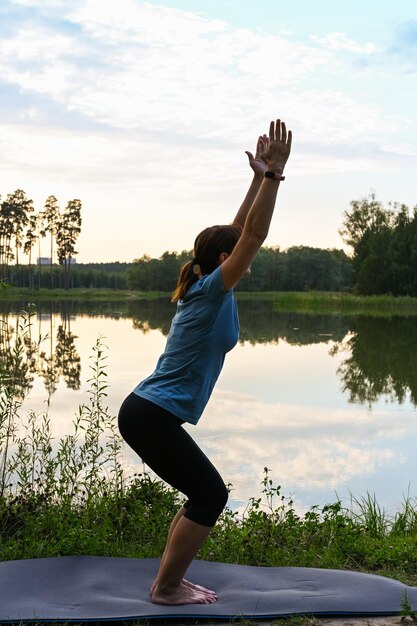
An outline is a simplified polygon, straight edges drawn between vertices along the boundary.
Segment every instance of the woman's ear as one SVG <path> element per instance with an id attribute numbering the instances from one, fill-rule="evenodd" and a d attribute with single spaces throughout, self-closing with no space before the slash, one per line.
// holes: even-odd
<path id="1" fill-rule="evenodd" d="M 219 258 L 220 263 L 222 263 L 229 257 L 229 253 L 225 252 L 221 252 L 223 253 L 220 253 Z"/>

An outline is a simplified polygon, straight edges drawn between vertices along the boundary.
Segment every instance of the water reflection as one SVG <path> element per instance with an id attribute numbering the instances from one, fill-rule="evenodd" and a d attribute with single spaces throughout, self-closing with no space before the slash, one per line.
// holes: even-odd
<path id="1" fill-rule="evenodd" d="M 312 315 L 277 312 L 270 301 L 254 300 L 240 300 L 239 305 L 240 335 L 240 342 L 248 342 L 253 345 L 264 343 L 278 344 L 281 339 L 293 345 L 305 345 L 332 341 L 342 341 L 349 331 L 349 318 L 343 316 L 321 315 Z M 176 310 L 170 302 L 156 300 L 152 301 L 128 303 L 126 315 L 132 318 L 134 327 L 144 332 L 152 329 L 161 331 L 164 335 L 168 334 L 172 317 Z"/>
<path id="2" fill-rule="evenodd" d="M 412 347 L 417 345 L 417 321 L 415 317 L 370 318 L 363 316 L 352 318 L 350 322 L 350 336 L 334 348 L 333 353 L 342 350 L 349 352 L 350 356 L 343 361 L 337 371 L 342 383 L 342 390 L 347 393 L 350 402 L 370 405 L 383 396 L 394 402 L 403 403 L 409 394 L 412 404 L 417 407 L 417 351 Z"/>
<path id="3" fill-rule="evenodd" d="M 241 325 L 241 342 L 228 356 L 222 375 L 198 428 L 189 427 L 189 431 L 234 487 L 230 503 L 233 508 L 243 507 L 249 497 L 258 494 L 263 467 L 267 465 L 286 492 L 295 494 L 297 503 L 303 506 L 332 501 L 335 489 L 341 497 L 346 489 L 358 496 L 365 489 L 383 493 L 384 504 L 401 494 L 416 474 L 415 438 L 417 433 L 416 406 L 417 402 L 415 357 L 413 351 L 417 329 L 417 318 L 377 318 L 281 313 L 274 310 L 273 302 L 241 300 L 239 304 Z M 13 356 L 16 337 L 16 313 L 22 306 L 5 305 L 1 317 L 4 322 L 0 350 L 0 372 L 17 377 L 22 385 L 33 385 L 27 406 L 31 411 L 44 411 L 45 388 L 52 395 L 51 411 L 55 438 L 71 433 L 74 408 L 85 401 L 91 350 L 99 334 L 103 334 L 108 348 L 109 411 L 116 414 L 121 402 L 139 380 L 150 373 L 164 345 L 175 306 L 165 300 L 101 303 L 81 302 L 39 303 L 32 325 L 22 345 L 20 362 Z M 123 459 L 129 471 L 138 471 L 138 457 L 125 447 Z M 39 335 L 48 337 L 38 346 Z M 397 404 L 385 403 L 388 397 Z"/>
<path id="4" fill-rule="evenodd" d="M 302 494 L 322 490 L 335 490 L 356 480 L 387 471 L 399 471 L 396 466 L 406 463 L 408 452 L 399 437 L 414 435 L 408 414 L 398 414 L 394 423 L 391 412 L 377 406 L 371 418 L 367 411 L 343 406 L 308 406 L 308 398 L 293 399 L 293 403 L 277 402 L 265 402 L 262 397 L 220 389 L 215 396 L 199 428 L 198 435 L 213 462 L 220 467 L 226 468 L 228 479 L 234 484 L 250 485 L 246 495 L 254 494 L 261 467 L 267 462 L 277 480 L 288 490 L 296 492 L 298 500 Z M 408 474 L 409 481 L 413 474 Z"/>
<path id="5" fill-rule="evenodd" d="M 417 406 L 417 352 L 410 347 L 417 344 L 417 319 L 413 317 L 376 318 L 363 316 L 319 315 L 276 312 L 271 301 L 253 300 L 239 300 L 239 311 L 241 330 L 241 343 L 277 345 L 281 340 L 292 346 L 303 346 L 328 343 L 330 356 L 346 355 L 337 370 L 343 392 L 351 403 L 371 405 L 383 397 L 402 404 L 409 395 L 412 405 Z M 16 361 L 15 349 L 16 325 L 16 313 L 21 306 L 3 302 L 0 345 L 2 380 L 13 379 L 26 389 L 31 387 L 35 375 L 40 376 L 49 395 L 54 393 L 61 378 L 65 381 L 67 387 L 75 390 L 80 388 L 81 361 L 76 345 L 76 337 L 71 330 L 71 321 L 80 316 L 120 319 L 131 319 L 134 329 L 146 334 L 156 329 L 166 336 L 176 307 L 165 299 L 103 303 L 78 301 L 38 302 L 36 311 L 37 326 L 32 324 L 21 347 L 20 360 Z M 48 339 L 38 346 L 38 338 L 46 334 Z"/>
<path id="6" fill-rule="evenodd" d="M 55 392 L 62 376 L 68 388 L 75 390 L 80 389 L 81 359 L 75 345 L 76 336 L 71 331 L 71 315 L 65 310 L 61 312 L 60 322 L 56 328 L 56 317 L 52 311 L 48 313 L 20 313 L 13 315 L 9 312 L 3 313 L 0 328 L 0 381 L 3 386 L 12 388 L 26 396 L 32 387 L 36 375 L 42 379 L 49 396 Z"/>

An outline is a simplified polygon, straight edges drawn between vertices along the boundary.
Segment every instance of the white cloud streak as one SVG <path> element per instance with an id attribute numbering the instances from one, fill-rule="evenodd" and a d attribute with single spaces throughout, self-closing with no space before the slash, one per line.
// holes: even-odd
<path id="1" fill-rule="evenodd" d="M 350 52 L 369 55 L 373 55 L 379 52 L 382 52 L 381 48 L 370 42 L 361 44 L 348 37 L 343 33 L 339 32 L 333 32 L 335 33 L 330 33 L 323 37 L 312 35 L 311 37 L 312 41 L 317 42 L 326 49 L 334 51 L 343 50 Z"/>

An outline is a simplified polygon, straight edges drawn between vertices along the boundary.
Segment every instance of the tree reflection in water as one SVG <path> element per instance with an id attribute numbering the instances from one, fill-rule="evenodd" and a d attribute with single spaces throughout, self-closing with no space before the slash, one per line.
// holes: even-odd
<path id="1" fill-rule="evenodd" d="M 413 405 L 417 407 L 417 351 L 415 347 L 417 343 L 417 317 L 402 317 L 380 318 L 364 316 L 350 318 L 350 335 L 344 342 L 334 347 L 333 354 L 342 350 L 350 351 L 350 356 L 343 361 L 339 367 L 337 372 L 342 382 L 342 391 L 348 393 L 350 402 L 370 405 L 378 400 L 383 396 L 393 402 L 403 403 L 409 393 L 409 398 Z"/>
<path id="2" fill-rule="evenodd" d="M 24 397 L 32 387 L 35 376 L 41 377 L 49 396 L 55 392 L 61 376 L 69 388 L 76 390 L 80 389 L 81 359 L 75 347 L 76 336 L 72 333 L 70 328 L 71 314 L 64 308 L 61 312 L 61 321 L 55 334 L 53 326 L 53 317 L 55 313 L 52 309 L 47 313 L 32 312 L 28 313 L 21 310 L 16 315 L 8 312 L 2 314 L 1 324 L 0 341 L 1 384 L 15 393 L 21 393 Z M 48 322 L 49 330 L 46 337 L 41 335 L 41 322 Z M 38 320 L 38 331 L 34 330 Z M 48 350 L 43 349 L 48 343 Z"/>
<path id="3" fill-rule="evenodd" d="M 337 371 L 342 383 L 341 390 L 348 395 L 349 402 L 370 405 L 384 396 L 394 402 L 403 403 L 408 394 L 413 405 L 417 407 L 417 351 L 412 347 L 417 345 L 417 316 L 403 317 L 346 316 L 330 314 L 285 313 L 274 310 L 273 302 L 258 300 L 243 300 L 238 302 L 241 331 L 241 342 L 278 344 L 280 340 L 299 346 L 333 342 L 329 354 L 333 356 L 343 351 L 349 352 L 350 356 L 343 360 Z M 159 329 L 165 336 L 169 333 L 170 322 L 175 310 L 169 302 L 157 300 L 129 304 L 134 327 L 146 332 L 152 329 Z"/>
<path id="4" fill-rule="evenodd" d="M 402 404 L 409 397 L 413 405 L 417 406 L 417 352 L 414 348 L 417 344 L 417 317 L 396 317 L 345 316 L 333 314 L 284 313 L 276 311 L 272 301 L 258 299 L 242 300 L 238 301 L 241 332 L 241 342 L 278 344 L 282 340 L 291 345 L 300 346 L 323 343 L 329 344 L 331 356 L 346 352 L 347 356 L 338 367 L 337 373 L 340 378 L 342 391 L 347 394 L 350 402 L 370 405 L 383 397 Z M 7 333 L 3 330 L 0 346 L 3 374 L 9 368 L 9 376 L 20 376 L 22 384 L 31 385 L 34 373 L 40 375 L 49 393 L 54 393 L 62 376 L 69 388 L 76 389 L 80 388 L 81 361 L 76 349 L 76 337 L 70 330 L 71 319 L 80 314 L 96 317 L 132 319 L 133 328 L 145 333 L 155 329 L 167 336 L 176 307 L 166 298 L 159 299 L 122 302 L 42 302 L 37 305 L 38 316 L 49 319 L 49 349 L 38 354 L 34 348 L 33 330 L 25 342 L 25 357 L 18 368 L 11 355 L 13 331 L 10 326 Z M 53 315 L 59 313 L 62 320 L 55 334 L 52 325 Z M 15 305 L 4 303 L 2 317 L 7 319 Z"/>

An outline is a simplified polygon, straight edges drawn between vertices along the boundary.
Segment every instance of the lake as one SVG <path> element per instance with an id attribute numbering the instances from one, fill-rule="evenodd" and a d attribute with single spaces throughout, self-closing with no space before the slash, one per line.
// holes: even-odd
<path id="1" fill-rule="evenodd" d="M 234 350 L 227 355 L 224 368 L 210 401 L 198 425 L 185 427 L 218 468 L 225 481 L 233 485 L 229 506 L 236 510 L 243 510 L 251 496 L 260 497 L 264 467 L 269 467 L 273 482 L 282 486 L 284 496 L 293 496 L 296 509 L 300 511 L 340 499 L 348 505 L 350 493 L 359 498 L 368 492 L 375 493 L 379 503 L 392 513 L 399 509 L 404 494 L 416 497 L 417 457 L 415 453 L 417 434 L 417 317 L 374 317 L 284 313 L 275 311 L 273 301 L 239 300 L 241 340 Z M 166 299 L 104 303 L 73 302 L 39 302 L 29 330 L 33 341 L 44 335 L 39 354 L 32 356 L 28 373 L 31 389 L 22 409 L 43 412 L 50 391 L 50 412 L 54 438 L 69 433 L 79 404 L 86 402 L 93 346 L 100 335 L 107 347 L 108 403 L 111 412 L 116 415 L 122 401 L 139 381 L 150 373 L 163 349 L 175 307 Z M 2 302 L 1 316 L 10 329 L 15 327 L 19 305 Z M 142 462 L 126 445 L 122 451 L 127 472 L 142 471 Z M 3 334 L 1 359 L 7 364 L 8 341 Z"/>

